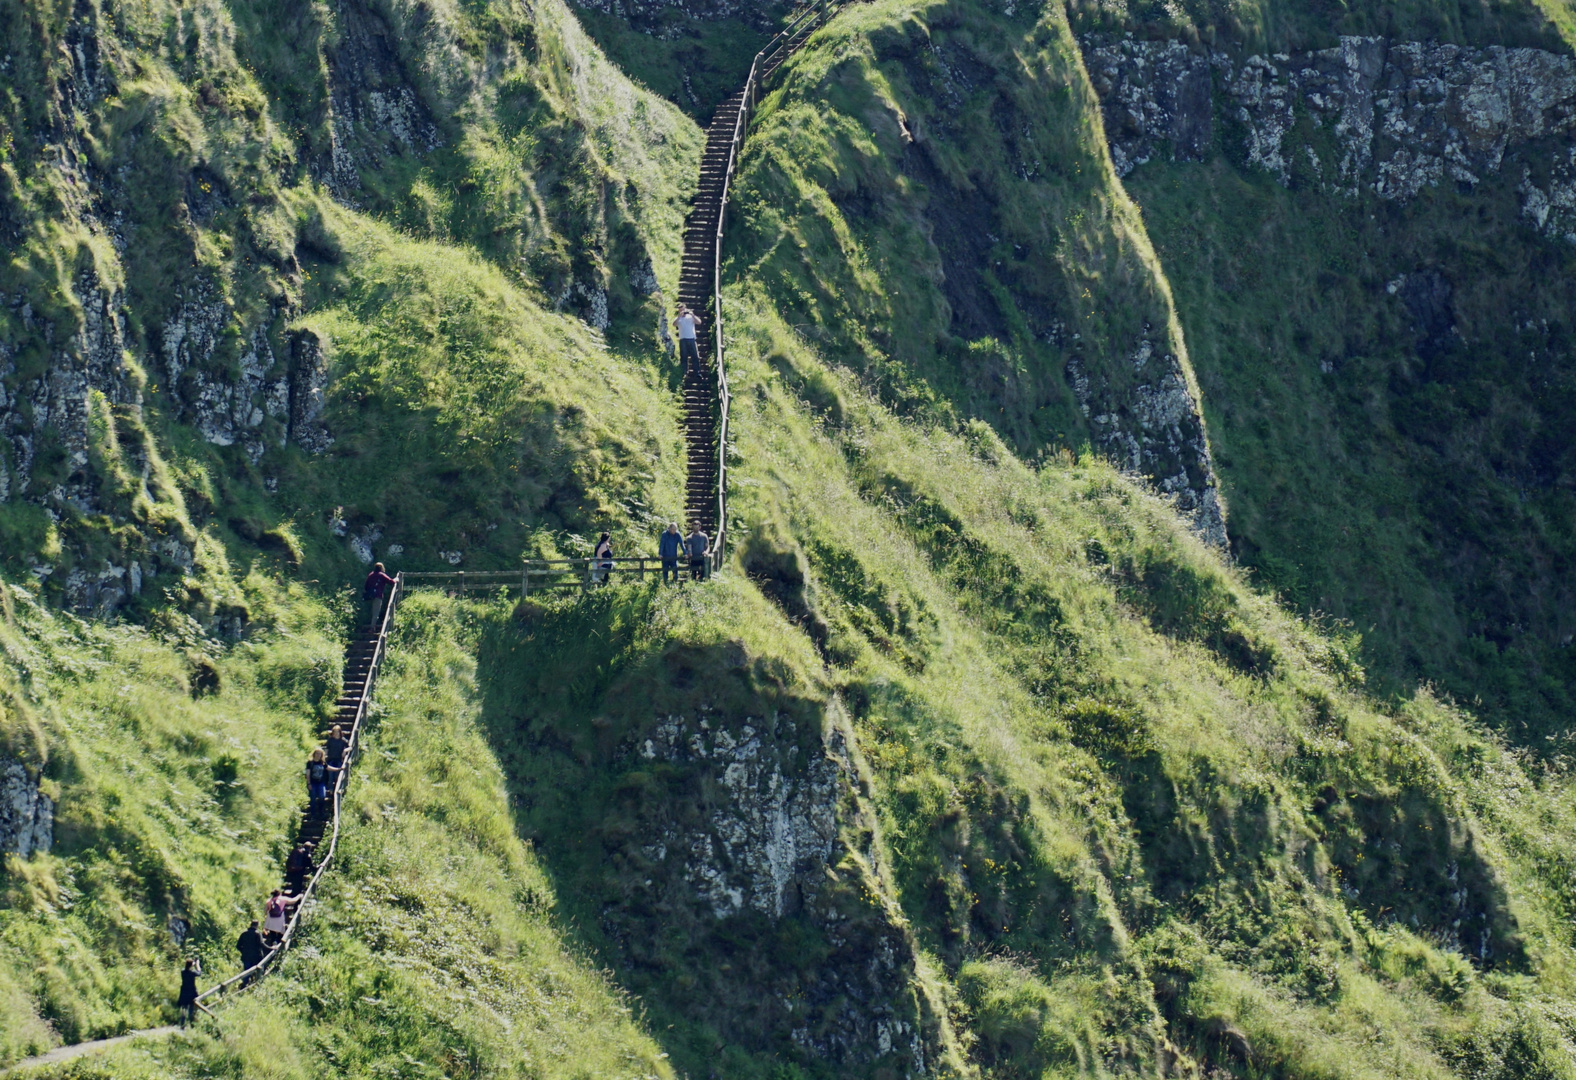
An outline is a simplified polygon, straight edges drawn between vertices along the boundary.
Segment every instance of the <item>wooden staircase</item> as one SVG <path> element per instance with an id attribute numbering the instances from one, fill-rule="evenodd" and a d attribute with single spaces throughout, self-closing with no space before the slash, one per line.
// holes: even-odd
<path id="1" fill-rule="evenodd" d="M 687 525 L 698 526 L 714 539 L 714 565 L 720 566 L 726 539 L 726 451 L 729 396 L 722 354 L 723 340 L 720 292 L 720 249 L 730 184 L 754 108 L 764 84 L 839 6 L 834 0 L 816 0 L 797 9 L 784 29 L 757 55 L 744 87 L 721 104 L 710 121 L 695 200 L 685 226 L 678 300 L 702 318 L 697 347 L 701 362 L 698 369 L 686 371 L 683 387 L 683 421 L 688 466 L 685 507 Z"/>
<path id="2" fill-rule="evenodd" d="M 309 803 L 301 812 L 293 846 L 312 843 L 311 865 L 302 872 L 290 873 L 287 868 L 280 891 L 296 902 L 281 943 L 269 950 L 260 964 L 209 988 L 198 997 L 204 1004 L 230 991 L 246 987 L 264 975 L 289 947 L 306 909 L 306 901 L 329 866 L 337 848 L 341 822 L 340 809 L 351 766 L 359 754 L 368 719 L 372 694 L 404 588 L 404 575 L 396 576 L 376 623 L 357 627 L 345 647 L 342 690 L 336 704 L 333 720 L 320 730 L 320 739 L 326 740 L 338 725 L 348 741 L 342 771 L 330 775 L 329 796 L 322 813 L 314 813 Z M 297 773 L 296 782 L 305 785 L 304 773 Z"/>

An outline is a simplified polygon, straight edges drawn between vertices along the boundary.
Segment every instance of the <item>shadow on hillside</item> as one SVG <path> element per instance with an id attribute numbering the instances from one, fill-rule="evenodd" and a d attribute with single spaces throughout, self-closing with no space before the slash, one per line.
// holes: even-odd
<path id="1" fill-rule="evenodd" d="M 478 646 L 477 668 L 483 725 L 506 776 L 517 829 L 534 846 L 553 885 L 562 924 L 572 939 L 642 1002 L 649 1031 L 671 1055 L 676 1069 L 693 1077 L 779 1075 L 787 1062 L 805 1063 L 791 1040 L 785 999 L 812 1005 L 826 970 L 851 963 L 850 948 L 833 949 L 816 923 L 790 904 L 783 917 L 773 919 L 750 909 L 717 918 L 689 878 L 688 846 L 707 833 L 716 806 L 727 801 L 710 762 L 665 761 L 640 751 L 663 718 L 705 716 L 717 731 L 765 715 L 783 719 L 779 739 L 761 751 L 804 760 L 820 752 L 821 703 L 794 694 L 788 671 L 774 660 L 750 657 L 738 643 L 686 644 L 647 636 L 656 585 L 608 588 L 565 605 L 524 603 L 513 618 L 489 624 Z"/>

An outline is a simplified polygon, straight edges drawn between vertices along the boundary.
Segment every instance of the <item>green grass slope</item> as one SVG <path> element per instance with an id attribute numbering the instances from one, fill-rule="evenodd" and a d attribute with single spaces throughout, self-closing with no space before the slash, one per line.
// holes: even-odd
<path id="1" fill-rule="evenodd" d="M 394 648 L 379 684 L 378 707 L 346 801 L 347 826 L 334 872 L 323 879 L 316 907 L 285 964 L 254 991 L 220 1008 L 220 1022 L 176 1039 L 87 1059 L 42 1075 L 81 1077 L 263 1077 L 398 1076 L 669 1077 L 675 1075 L 644 1028 L 637 1006 L 588 963 L 555 910 L 554 889 L 532 850 L 516 833 L 504 782 L 478 723 L 480 701 L 474 677 L 476 642 L 492 613 L 418 594 L 402 610 Z M 227 970 L 234 957 L 215 950 L 213 970 Z"/>
<path id="2" fill-rule="evenodd" d="M 528 603 L 409 599 L 351 794 L 342 858 L 283 969 L 196 1034 L 55 1069 L 57 1076 L 726 1076 L 730 1077 L 1073 1076 L 1560 1078 L 1574 1076 L 1572 783 L 1560 760 L 1514 750 L 1440 695 L 1369 683 L 1358 637 L 1291 612 L 1195 537 L 1173 507 L 1086 450 L 1092 434 L 1063 373 L 1079 354 L 1120 394 L 1134 343 L 1150 339 L 1181 357 L 1188 299 L 1208 292 L 1191 268 L 1177 310 L 1135 207 L 1115 184 L 1068 24 L 1056 8 L 881 1 L 848 9 L 787 71 L 749 150 L 730 236 L 733 560 L 705 587 L 636 584 Z M 697 132 L 669 106 L 621 81 L 557 5 L 255 7 L 199 8 L 184 39 L 157 35 L 159 8 L 116 13 L 117 90 L 85 112 L 66 95 L 7 98 L 15 132 L 4 212 L 29 238 L 7 270 L 63 329 L 83 325 L 82 269 L 128 296 L 127 347 L 145 403 L 105 400 L 88 460 L 128 509 L 192 545 L 195 565 L 111 624 L 51 613 L 15 588 L 5 631 L 5 742 L 59 798 L 59 844 L 51 855 L 8 862 L 0 928 L 5 1057 L 166 1017 L 176 960 L 171 913 L 213 972 L 233 970 L 233 936 L 274 876 L 298 793 L 297 763 L 337 668 L 350 540 L 405 547 L 408 565 L 513 565 L 521 553 L 576 552 L 599 526 L 640 547 L 677 499 L 672 370 L 656 343 L 657 298 L 617 285 L 632 258 L 668 278 Z M 157 391 L 158 267 L 182 283 L 190 259 L 236 300 L 224 364 L 280 300 L 267 334 L 324 342 L 330 449 L 244 451 L 205 443 Z M 82 145 L 149 186 L 137 228 L 176 246 L 121 256 L 39 163 L 37 130 L 66 103 L 95 135 Z M 86 563 L 122 519 L 20 506 L 34 555 Z M 356 110 L 403 85 L 402 115 L 444 133 L 441 148 L 402 150 Z M 30 6 L 5 32 L 46 58 L 74 24 L 65 10 Z M 14 308 L 3 339 L 45 366 L 51 355 Z M 732 898 L 727 878 L 747 862 L 776 892 Z M 796 854 L 749 836 L 795 829 Z M 335 83 L 354 45 L 365 77 Z"/>
<path id="3" fill-rule="evenodd" d="M 266 550 L 312 575 L 345 568 L 345 537 L 378 530 L 422 561 L 441 566 L 440 549 L 509 565 L 536 528 L 583 532 L 671 505 L 677 477 L 663 451 L 671 425 L 662 295 L 676 286 L 679 230 L 700 152 L 700 132 L 672 106 L 634 86 L 605 60 L 562 5 L 422 8 L 205 5 L 179 36 L 175 8 L 157 5 L 112 10 L 41 3 L 7 7 L 0 30 L 15 63 L 0 117 L 0 226 L 10 254 L 0 270 L 0 368 L 7 395 L 6 485 L 18 495 L 0 506 L 7 571 L 16 576 L 42 564 L 51 596 L 74 574 L 92 576 L 135 560 L 158 567 L 172 537 L 190 553 L 204 532 L 239 551 Z M 289 441 L 281 386 L 299 397 L 304 343 L 325 353 L 323 422 L 339 440 L 322 456 Z M 440 504 L 378 499 L 397 477 L 440 496 Z M 87 370 L 89 417 L 72 420 L 72 364 Z M 590 461 L 604 454 L 626 474 L 615 484 Z M 376 350 L 384 363 L 350 371 Z M 48 389 L 68 396 L 48 414 Z"/>
<path id="4" fill-rule="evenodd" d="M 303 593 L 258 576 L 243 582 L 251 603 L 277 617 L 243 646 L 225 647 L 184 616 L 152 628 L 105 626 L 47 612 L 22 590 L 3 585 L 0 731 L 8 756 L 22 761 L 55 803 L 53 851 L 23 860 L 7 854 L 0 910 L 0 1057 L 8 1061 L 68 1043 L 169 1021 L 183 944 L 206 955 L 215 969 L 229 966 L 226 945 L 258 911 L 277 874 L 304 793 L 299 770 L 319 724 L 339 691 L 341 621 Z"/>
<path id="5" fill-rule="evenodd" d="M 1404 40 L 1439 40 L 1464 44 L 1558 48 L 1562 42 L 1576 45 L 1576 11 L 1567 0 L 1369 0 L 1335 6 L 1268 0 L 1224 4 L 1214 0 L 1182 0 L 1170 4 L 1139 0 L 1076 0 L 1068 8 L 1079 29 L 1130 30 L 1146 37 L 1173 38 L 1259 52 L 1296 51 L 1334 46 L 1340 36 L 1388 36 Z"/>
<path id="6" fill-rule="evenodd" d="M 1202 549 L 1160 505 L 1092 460 L 1023 467 L 987 428 L 919 429 L 888 414 L 773 316 L 759 314 L 753 339 L 734 348 L 742 478 L 735 509 L 749 525 L 741 565 L 814 640 L 849 709 L 871 770 L 896 893 L 921 945 L 955 987 L 957 1024 L 986 1075 L 1094 1074 L 1151 1067 L 1177 1053 L 1235 1076 L 1497 1075 L 1570 1070 L 1562 1017 L 1570 953 L 1563 774 L 1529 770 L 1458 713 L 1423 694 L 1398 707 L 1376 707 L 1349 645 L 1290 618 Z M 1514 1063 L 1520 1045 L 1537 1047 L 1533 1063 Z"/>
<path id="7" fill-rule="evenodd" d="M 1177 290 L 1233 512 L 1233 543 L 1244 562 L 1295 605 L 1348 619 L 1362 635 L 1369 664 L 1394 686 L 1421 677 L 1480 709 L 1517 742 L 1562 755 L 1576 675 L 1569 637 L 1572 504 L 1568 434 L 1576 420 L 1569 341 L 1571 254 L 1532 235 L 1519 222 L 1508 178 L 1471 197 L 1435 191 L 1402 210 L 1281 189 L 1217 161 L 1206 165 L 1160 164 L 1130 178 Z M 1460 334 L 1435 351 L 1386 281 L 1427 266 L 1456 283 L 1450 302 Z"/>
<path id="8" fill-rule="evenodd" d="M 764 101 L 737 180 L 727 275 L 757 285 L 793 324 L 875 385 L 904 413 L 928 419 L 983 419 L 1023 458 L 1093 445 L 1177 493 L 1190 510 L 1214 498 L 1206 438 L 1185 397 L 1196 393 L 1168 287 L 1135 208 L 1114 179 L 1097 108 L 1064 12 L 1058 6 L 876 2 L 850 6 L 786 67 L 781 87 Z"/>

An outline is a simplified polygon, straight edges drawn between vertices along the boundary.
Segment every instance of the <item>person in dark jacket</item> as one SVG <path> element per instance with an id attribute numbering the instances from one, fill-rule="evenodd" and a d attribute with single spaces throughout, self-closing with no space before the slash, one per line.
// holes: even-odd
<path id="1" fill-rule="evenodd" d="M 670 523 L 666 530 L 659 539 L 659 556 L 662 561 L 662 581 L 666 584 L 670 579 L 677 584 L 679 578 L 679 559 L 684 547 L 684 540 L 677 523 Z"/>
<path id="2" fill-rule="evenodd" d="M 287 858 L 285 869 L 286 880 L 292 893 L 299 894 L 302 890 L 306 876 L 311 873 L 313 866 L 310 843 L 302 843 L 295 846 Z"/>
<path id="3" fill-rule="evenodd" d="M 261 963 L 267 952 L 257 920 L 252 920 L 247 930 L 243 931 L 237 941 L 237 948 L 240 955 L 243 971 L 249 971 Z M 250 984 L 256 976 L 254 972 L 244 978 L 241 985 L 245 986 Z"/>
<path id="4" fill-rule="evenodd" d="M 389 588 L 393 583 L 393 578 L 386 574 L 384 564 L 377 561 L 365 580 L 363 591 L 363 600 L 368 606 L 368 626 L 376 626 L 382 611 L 383 603 Z"/>
<path id="5" fill-rule="evenodd" d="M 200 966 L 196 960 L 187 960 L 181 973 L 181 985 L 176 1005 L 181 1015 L 181 1027 L 185 1027 L 195 1019 L 195 1010 L 209 1011 L 198 1002 L 199 992 L 197 986 L 197 980 L 201 974 Z"/>
<path id="6" fill-rule="evenodd" d="M 708 578 L 708 561 L 710 538 L 697 523 L 685 542 L 689 557 L 689 562 L 692 579 L 699 581 Z"/>
<path id="7" fill-rule="evenodd" d="M 349 746 L 349 740 L 345 737 L 342 726 L 336 724 L 332 729 L 329 736 L 324 743 L 324 748 L 327 762 L 330 767 L 337 770 L 344 767 L 346 753 Z"/>
<path id="8" fill-rule="evenodd" d="M 323 818 L 326 814 L 329 789 L 333 781 L 333 772 L 327 763 L 324 750 L 320 747 L 313 750 L 305 767 L 310 807 L 310 811 L 314 818 Z"/>

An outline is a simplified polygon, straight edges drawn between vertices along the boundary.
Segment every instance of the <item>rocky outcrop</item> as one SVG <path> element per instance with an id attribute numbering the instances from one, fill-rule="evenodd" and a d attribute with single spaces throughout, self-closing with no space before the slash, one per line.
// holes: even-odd
<path id="1" fill-rule="evenodd" d="M 310 453 L 321 453 L 333 445 L 334 439 L 323 420 L 324 394 L 328 377 L 328 366 L 321 338 L 313 331 L 300 331 L 291 337 L 292 360 L 288 386 L 288 425 L 287 440 Z"/>
<path id="2" fill-rule="evenodd" d="M 232 373 L 214 369 L 221 336 L 234 319 L 229 309 L 215 298 L 211 286 L 200 281 L 189 288 L 161 330 L 160 352 L 170 397 L 178 417 L 196 427 L 206 441 L 219 446 L 241 445 L 251 463 L 258 464 L 269 443 L 283 446 L 290 407 L 289 372 L 274 356 L 265 326 L 254 327 Z"/>
<path id="3" fill-rule="evenodd" d="M 28 770 L 19 760 L 0 760 L 0 854 L 17 854 L 25 859 L 35 852 L 49 853 L 53 843 L 54 802 L 40 790 L 39 778 L 30 775 Z"/>
<path id="4" fill-rule="evenodd" d="M 334 46 L 327 56 L 331 110 L 329 155 L 316 171 L 338 199 L 349 205 L 356 205 L 363 170 L 375 170 L 392 157 L 424 153 L 441 145 L 442 137 L 428 109 L 414 91 L 400 60 L 396 36 L 383 19 L 360 0 L 340 0 L 336 7 Z"/>
<path id="5" fill-rule="evenodd" d="M 915 946 L 899 915 L 880 900 L 870 843 L 875 828 L 859 798 L 859 783 L 843 729 L 835 723 L 813 732 L 783 714 L 734 720 L 704 710 L 695 716 L 662 716 L 624 750 L 629 786 L 645 787 L 660 775 L 667 797 L 645 802 L 636 818 L 638 829 L 615 860 L 633 869 L 641 882 L 627 911 L 608 913 L 607 929 L 637 964 L 644 959 L 645 937 L 660 927 L 643 925 L 637 914 L 687 909 L 698 933 L 728 939 L 773 938 L 773 927 L 793 922 L 824 951 L 813 964 L 776 963 L 720 976 L 716 992 L 735 1002 L 729 1040 L 762 1048 L 790 1044 L 806 1055 L 846 1067 L 883 1061 L 908 1075 L 923 1075 L 938 1055 L 941 1031 L 915 987 Z"/>
<path id="6" fill-rule="evenodd" d="M 1120 176 L 1160 154 L 1176 160 L 1201 160 L 1217 138 L 1251 165 L 1271 172 L 1285 185 L 1302 173 L 1323 188 L 1353 196 L 1364 190 L 1386 200 L 1408 201 L 1425 188 L 1450 181 L 1469 190 L 1516 159 L 1524 215 L 1545 235 L 1576 240 L 1576 184 L 1572 140 L 1576 125 L 1576 58 L 1528 48 L 1470 47 L 1347 36 L 1334 48 L 1305 53 L 1235 58 L 1223 52 L 1204 52 L 1179 42 L 1088 35 L 1082 41 L 1090 77 L 1101 99 L 1113 160 Z"/>
<path id="7" fill-rule="evenodd" d="M 1201 414 L 1186 381 L 1182 365 L 1173 353 L 1160 351 L 1146 335 L 1127 360 L 1139 381 L 1128 387 L 1116 387 L 1109 371 L 1099 367 L 1092 378 L 1081 352 L 1074 348 L 1067 362 L 1067 380 L 1084 415 L 1090 420 L 1092 437 L 1100 452 L 1127 472 L 1147 478 L 1189 518 L 1196 533 L 1209 544 L 1224 548 L 1229 540 Z"/>
<path id="8" fill-rule="evenodd" d="M 848 773 L 846 754 L 839 744 L 832 754 L 798 763 L 798 746 L 791 743 L 784 749 L 763 742 L 763 733 L 747 722 L 735 733 L 702 717 L 692 728 L 682 717 L 668 717 L 643 742 L 638 753 L 647 760 L 708 764 L 726 798 L 713 808 L 705 828 L 686 835 L 669 824 L 645 851 L 658 863 L 666 860 L 670 850 L 683 861 L 683 874 L 718 919 L 737 913 L 747 906 L 776 918 L 803 905 L 807 890 L 813 895 L 838 839 L 838 804 Z"/>

